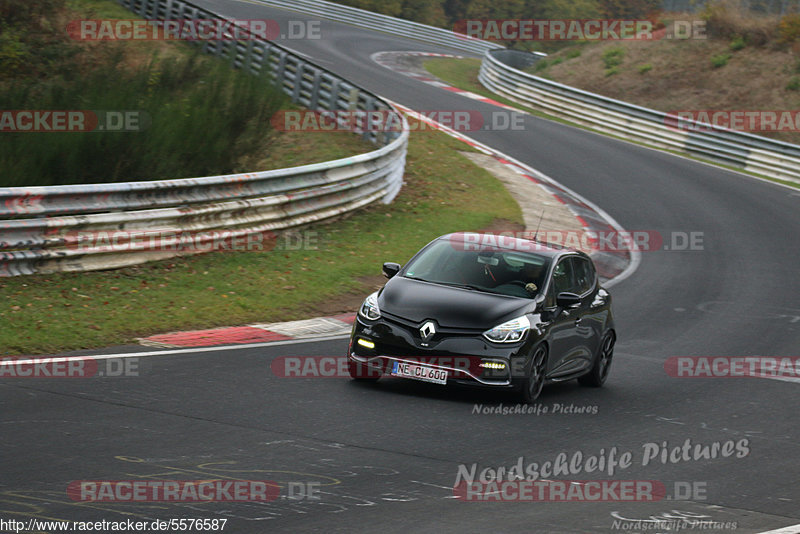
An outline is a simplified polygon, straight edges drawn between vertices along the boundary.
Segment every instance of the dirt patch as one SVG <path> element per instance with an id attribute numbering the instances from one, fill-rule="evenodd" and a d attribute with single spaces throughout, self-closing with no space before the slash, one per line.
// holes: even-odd
<path id="1" fill-rule="evenodd" d="M 737 51 L 731 48 L 732 41 L 728 39 L 690 40 L 637 41 L 608 43 L 597 43 L 562 50 L 546 59 L 551 65 L 535 74 L 568 85 L 634 104 L 666 112 L 684 110 L 795 110 L 800 108 L 800 60 L 789 48 L 777 49 L 772 43 L 764 46 L 747 45 Z M 800 143 L 800 132 L 751 132 L 793 143 Z M 610 74 L 603 57 L 613 49 L 621 50 L 621 64 L 616 67 L 616 74 Z M 712 59 L 718 60 L 717 67 L 713 66 Z M 580 56 L 570 57 L 579 51 Z"/>

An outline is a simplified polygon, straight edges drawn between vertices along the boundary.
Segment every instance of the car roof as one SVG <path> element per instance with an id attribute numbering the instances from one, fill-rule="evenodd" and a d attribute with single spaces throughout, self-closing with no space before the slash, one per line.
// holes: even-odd
<path id="1" fill-rule="evenodd" d="M 577 254 L 585 257 L 589 257 L 581 251 L 538 240 L 515 237 L 509 233 L 473 232 L 457 232 L 441 236 L 436 240 L 446 240 L 470 243 L 483 247 L 513 250 L 524 252 L 533 252 L 547 257 L 556 258 L 569 254 Z"/>

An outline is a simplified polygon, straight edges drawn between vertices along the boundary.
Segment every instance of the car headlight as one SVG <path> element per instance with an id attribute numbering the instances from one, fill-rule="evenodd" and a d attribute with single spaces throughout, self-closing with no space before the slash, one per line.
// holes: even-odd
<path id="1" fill-rule="evenodd" d="M 377 302 L 378 291 L 367 297 L 359 310 L 359 315 L 369 320 L 376 320 L 380 318 L 380 311 Z"/>
<path id="2" fill-rule="evenodd" d="M 526 315 L 513 319 L 484 332 L 483 336 L 490 341 L 498 343 L 510 343 L 517 342 L 523 339 L 523 338 L 530 328 L 530 322 Z"/>

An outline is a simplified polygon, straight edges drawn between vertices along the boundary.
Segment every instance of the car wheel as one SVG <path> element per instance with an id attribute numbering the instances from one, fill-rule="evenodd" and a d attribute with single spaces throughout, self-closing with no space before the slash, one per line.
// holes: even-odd
<path id="1" fill-rule="evenodd" d="M 600 345 L 599 351 L 594 364 L 590 372 L 585 375 L 578 378 L 579 383 L 584 386 L 593 387 L 601 387 L 606 380 L 612 363 L 615 340 L 615 336 L 613 332 L 608 332 L 604 337 Z"/>
<path id="2" fill-rule="evenodd" d="M 540 345 L 535 349 L 522 384 L 521 395 L 522 402 L 526 403 L 530 403 L 536 400 L 541 393 L 545 380 L 547 356 L 547 352 L 545 347 Z"/>
<path id="3" fill-rule="evenodd" d="M 348 370 L 352 379 L 362 381 L 373 382 L 378 380 L 383 375 L 380 371 L 369 368 L 351 360 L 348 360 Z"/>

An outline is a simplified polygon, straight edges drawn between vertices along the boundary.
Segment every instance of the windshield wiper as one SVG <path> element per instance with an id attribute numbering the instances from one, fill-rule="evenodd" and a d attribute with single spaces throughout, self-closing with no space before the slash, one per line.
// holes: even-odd
<path id="1" fill-rule="evenodd" d="M 441 285 L 476 291 L 486 292 L 496 294 L 498 293 L 487 288 L 475 285 L 461 283 L 430 280 L 425 279 L 406 275 L 406 277 L 414 280 Z"/>
<path id="2" fill-rule="evenodd" d="M 477 291 L 486 291 L 491 292 L 486 288 L 474 285 L 450 282 L 432 282 L 434 283 L 451 287 L 455 287 L 465 289 Z"/>

